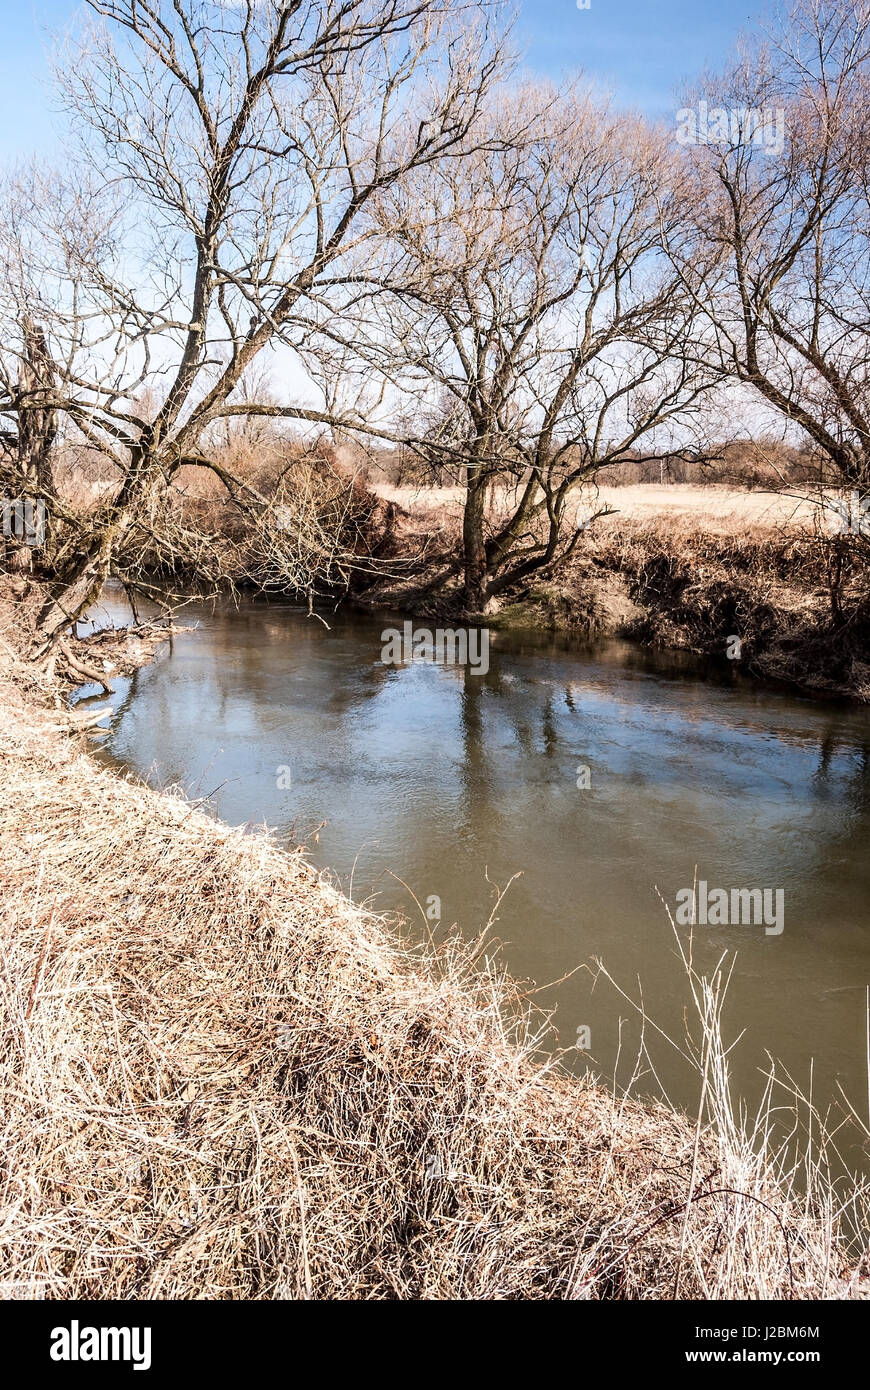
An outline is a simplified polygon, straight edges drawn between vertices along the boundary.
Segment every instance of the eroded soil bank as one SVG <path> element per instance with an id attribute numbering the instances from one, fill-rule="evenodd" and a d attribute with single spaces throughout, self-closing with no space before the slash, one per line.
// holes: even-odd
<path id="1" fill-rule="evenodd" d="M 734 662 L 746 673 L 812 694 L 870 701 L 870 575 L 863 552 L 804 526 L 743 524 L 731 530 L 721 519 L 687 516 L 614 516 L 597 519 L 566 562 L 556 565 L 522 587 L 507 590 L 484 620 L 495 625 L 546 627 L 579 632 L 589 636 L 617 636 L 657 648 L 681 650 Z M 365 600 L 373 605 L 389 602 L 426 617 L 456 618 L 461 606 L 457 574 L 449 570 L 456 554 L 456 514 L 419 509 L 396 514 L 393 546 L 405 560 L 416 551 L 426 558 L 404 582 L 379 584 L 370 589 Z"/>

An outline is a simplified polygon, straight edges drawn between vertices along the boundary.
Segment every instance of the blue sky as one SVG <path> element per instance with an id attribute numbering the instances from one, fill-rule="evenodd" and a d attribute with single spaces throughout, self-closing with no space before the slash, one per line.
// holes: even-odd
<path id="1" fill-rule="evenodd" d="M 621 105 L 637 107 L 653 118 L 674 111 L 674 90 L 707 67 L 716 68 L 722 64 L 740 31 L 755 26 L 769 13 L 769 6 L 756 0 L 592 0 L 589 10 L 578 10 L 576 0 L 521 0 L 518 32 L 527 46 L 526 65 L 541 73 L 558 74 L 582 69 L 613 89 Z"/>
<path id="2" fill-rule="evenodd" d="M 520 0 L 518 34 L 526 50 L 526 65 L 540 74 L 557 75 L 582 69 L 613 88 L 621 104 L 637 106 L 653 117 L 673 110 L 673 89 L 707 65 L 718 67 L 740 30 L 762 17 L 768 6 L 755 0 L 591 0 L 590 9 L 578 10 L 576 0 Z M 0 158 L 23 156 L 35 152 L 49 156 L 55 143 L 47 56 L 52 33 L 68 25 L 80 7 L 78 0 L 3 0 L 3 24 L 0 42 Z"/>

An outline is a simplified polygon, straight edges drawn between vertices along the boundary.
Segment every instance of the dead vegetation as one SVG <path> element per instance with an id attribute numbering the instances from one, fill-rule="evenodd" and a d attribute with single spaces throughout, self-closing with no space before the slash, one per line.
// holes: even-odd
<path id="1" fill-rule="evenodd" d="M 163 628 L 171 626 L 173 612 L 190 598 L 247 592 L 291 594 L 314 608 L 315 602 L 337 602 L 377 579 L 400 578 L 418 563 L 415 547 L 400 556 L 393 536 L 396 508 L 369 491 L 356 470 L 321 440 L 309 446 L 270 434 L 251 440 L 242 430 L 228 435 L 215 449 L 212 470 L 181 468 L 171 482 L 153 489 L 148 507 L 125 527 L 124 538 L 114 546 L 109 575 L 123 590 L 137 618 L 139 643 L 157 638 L 159 624 L 138 624 L 139 602 L 144 599 L 164 610 Z M 88 652 L 75 638 L 77 606 L 63 598 L 69 576 L 80 569 L 100 532 L 112 480 L 95 455 L 69 449 L 55 462 L 54 485 L 64 502 L 55 511 L 43 545 L 26 550 L 26 566 L 12 545 L 3 548 L 13 590 L 22 600 L 40 599 L 39 609 L 25 601 L 16 610 L 28 639 L 30 655 L 49 680 L 56 674 L 74 685 L 77 679 L 103 683 L 103 673 L 92 666 Z M 96 603 L 107 577 L 100 567 L 84 567 L 81 588 Z M 107 656 L 128 659 L 117 638 L 105 633 L 97 640 L 116 643 L 118 651 L 98 653 L 100 667 Z M 0 482 L 8 478 L 0 446 Z M 53 640 L 45 639 L 46 621 L 54 628 Z M 421 536 L 417 548 L 425 555 L 427 540 Z"/>
<path id="2" fill-rule="evenodd" d="M 600 621 L 595 609 L 596 580 L 602 575 L 621 579 L 634 612 L 621 627 L 622 634 L 654 646 L 678 648 L 723 659 L 729 637 L 741 638 L 740 668 L 757 676 L 779 680 L 819 694 L 846 694 L 866 702 L 870 697 L 870 581 L 864 545 L 856 547 L 846 538 L 806 528 L 745 527 L 729 534 L 704 527 L 691 518 L 659 518 L 646 521 L 608 518 L 591 529 L 586 545 L 557 581 L 570 613 L 572 594 L 581 601 L 572 610 L 594 630 Z"/>
<path id="3" fill-rule="evenodd" d="M 867 1293 L 866 1267 L 845 1255 L 840 1227 L 861 1223 L 860 1193 L 839 1194 L 827 1176 L 825 1143 L 815 1130 L 810 1160 L 793 1163 L 762 1118 L 746 1123 L 732 1109 L 716 1008 L 721 981 L 691 981 L 699 999 L 699 1120 L 612 1094 L 545 1057 L 546 1021 L 532 1013 L 484 940 L 419 949 L 338 895 L 297 855 L 215 821 L 202 811 L 97 767 L 80 739 L 58 730 L 52 694 L 11 648 L 11 623 L 2 646 L 0 778 L 0 1088 L 0 1264 L 4 1285 L 54 1298 L 360 1299 L 849 1298 Z"/>

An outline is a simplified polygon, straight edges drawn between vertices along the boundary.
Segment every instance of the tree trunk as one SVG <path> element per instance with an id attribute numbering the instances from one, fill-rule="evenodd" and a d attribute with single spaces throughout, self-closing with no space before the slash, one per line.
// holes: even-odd
<path id="1" fill-rule="evenodd" d="M 46 527 L 50 519 L 50 509 L 45 505 L 53 490 L 51 453 L 57 433 L 57 411 L 49 404 L 45 404 L 45 395 L 56 391 L 56 372 L 42 327 L 26 317 L 21 324 L 23 351 L 18 373 L 18 388 L 22 403 L 17 412 L 17 458 L 21 495 L 15 502 L 21 507 L 44 506 L 43 523 Z M 33 567 L 33 546 L 45 544 L 45 537 L 25 539 L 22 543 L 20 536 L 9 545 L 7 567 L 13 573 L 29 575 Z"/>
<path id="2" fill-rule="evenodd" d="M 155 459 L 142 450 L 133 459 L 122 487 L 105 521 L 99 527 L 96 539 L 76 566 L 74 572 L 65 585 L 46 605 L 39 620 L 31 656 L 37 660 L 48 654 L 69 627 L 82 616 L 99 597 L 109 576 L 113 555 L 130 528 L 136 506 L 140 504 L 154 473 Z"/>
<path id="3" fill-rule="evenodd" d="M 39 620 L 31 655 L 37 660 L 45 656 L 75 621 L 80 618 L 98 598 L 108 577 L 115 529 L 111 528 L 105 532 L 98 543 L 77 567 L 73 578 L 46 605 Z"/>
<path id="4" fill-rule="evenodd" d="M 487 564 L 484 532 L 486 495 L 486 477 L 475 465 L 469 465 L 463 521 L 464 590 L 464 604 L 467 614 L 479 614 L 483 612 L 486 599 Z"/>
<path id="5" fill-rule="evenodd" d="M 57 434 L 58 421 L 56 408 L 45 402 L 45 395 L 52 396 L 56 390 L 56 368 L 50 354 L 45 334 L 40 326 L 27 318 L 22 323 L 24 354 L 19 368 L 18 388 L 28 407 L 18 411 L 18 451 L 21 474 L 40 497 L 45 498 L 53 491 L 51 453 Z"/>

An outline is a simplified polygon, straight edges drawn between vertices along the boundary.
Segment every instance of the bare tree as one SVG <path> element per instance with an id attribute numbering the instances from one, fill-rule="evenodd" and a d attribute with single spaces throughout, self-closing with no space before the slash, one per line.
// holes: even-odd
<path id="1" fill-rule="evenodd" d="M 373 210 L 388 248 L 368 313 L 359 317 L 367 332 L 361 350 L 389 376 L 396 390 L 438 403 L 439 426 L 414 445 L 433 464 L 451 467 L 465 489 L 462 560 L 465 609 L 481 613 L 502 591 L 546 567 L 575 543 L 583 527 L 569 516 L 576 485 L 609 465 L 643 453 L 644 444 L 689 424 L 705 385 L 703 369 L 682 350 L 693 305 L 661 251 L 663 230 L 674 225 L 680 196 L 678 166 L 664 141 L 634 118 L 617 116 L 590 92 L 529 86 L 490 103 L 489 123 L 504 145 L 453 164 L 441 162 L 380 193 Z M 501 513 L 490 516 L 488 503 L 498 488 Z"/>
<path id="2" fill-rule="evenodd" d="M 806 434 L 845 485 L 865 496 L 870 490 L 870 239 L 870 3 L 866 0 L 801 0 L 767 42 L 745 47 L 732 69 L 689 94 L 683 138 L 696 189 L 685 205 L 688 220 L 670 247 L 685 284 L 702 311 L 700 347 L 727 377 L 750 385 L 766 403 Z"/>
<path id="3" fill-rule="evenodd" d="M 332 411 L 307 404 L 290 390 L 281 403 L 239 397 L 259 354 L 275 348 L 275 368 L 299 381 L 297 364 L 321 317 L 342 311 L 343 261 L 375 235 L 361 215 L 374 197 L 434 162 L 461 156 L 470 146 L 483 99 L 503 60 L 493 26 L 494 5 L 463 0 L 286 0 L 280 4 L 249 0 L 226 7 L 201 0 L 88 0 L 95 22 L 59 60 L 59 79 L 78 134 L 79 166 L 19 200 L 11 231 L 16 276 L 6 283 L 0 412 L 19 422 L 35 409 L 55 411 L 64 426 L 111 461 L 117 478 L 66 581 L 43 615 L 40 630 L 43 651 L 92 600 L 154 497 L 185 464 L 212 468 L 240 503 L 252 494 L 210 457 L 205 444 L 216 422 L 240 416 L 336 423 Z M 16 368 L 27 354 L 8 327 L 21 320 L 23 303 L 44 334 L 55 382 L 27 395 Z M 140 408 L 149 395 L 159 403 L 149 412 Z"/>

